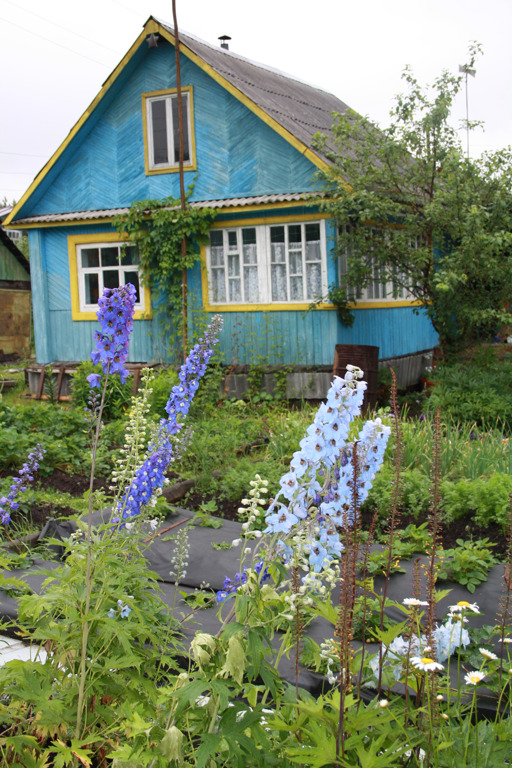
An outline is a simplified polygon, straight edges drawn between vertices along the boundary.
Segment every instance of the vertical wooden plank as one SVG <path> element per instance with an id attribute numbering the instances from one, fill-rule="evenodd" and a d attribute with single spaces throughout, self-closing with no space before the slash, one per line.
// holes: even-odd
<path id="1" fill-rule="evenodd" d="M 37 359 L 38 363 L 46 364 L 52 362 L 53 358 L 52 338 L 50 332 L 48 297 L 47 282 L 46 278 L 47 268 L 44 247 L 43 235 L 41 230 L 29 230 L 28 234 L 29 240 L 31 272 L 31 279 L 33 302 L 33 317 Z"/>

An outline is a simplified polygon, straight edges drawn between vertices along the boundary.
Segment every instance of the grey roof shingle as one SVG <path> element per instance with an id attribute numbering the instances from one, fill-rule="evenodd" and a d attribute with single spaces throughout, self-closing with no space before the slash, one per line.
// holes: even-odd
<path id="1" fill-rule="evenodd" d="M 332 112 L 345 113 L 349 108 L 346 104 L 335 96 L 319 88 L 259 63 L 254 62 L 230 51 L 212 45 L 180 31 L 179 36 L 181 42 L 226 80 L 304 144 L 311 149 L 313 136 L 320 131 L 329 135 L 333 121 Z M 154 19 L 173 36 L 174 29 L 162 21 Z M 315 149 L 316 154 L 324 160 L 325 156 Z"/>

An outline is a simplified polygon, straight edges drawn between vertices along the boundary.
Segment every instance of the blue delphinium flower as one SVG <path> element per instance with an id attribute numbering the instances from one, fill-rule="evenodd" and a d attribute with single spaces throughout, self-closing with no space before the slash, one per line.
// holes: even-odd
<path id="1" fill-rule="evenodd" d="M 319 408 L 312 423 L 300 443 L 300 450 L 294 453 L 289 470 L 280 480 L 280 490 L 266 513 L 267 533 L 289 534 L 296 526 L 309 523 L 311 529 L 307 541 L 310 568 L 319 573 L 333 558 L 340 556 L 342 549 L 338 529 L 352 524 L 356 506 L 364 501 L 371 487 L 373 478 L 381 465 L 390 430 L 380 419 L 366 421 L 354 444 L 346 444 L 351 422 L 360 412 L 366 386 L 360 379 L 362 372 L 353 366 L 347 366 L 347 372 L 344 378 L 335 377 L 325 402 Z M 286 544 L 282 542 L 281 550 L 286 552 Z"/>
<path id="2" fill-rule="evenodd" d="M 25 492 L 27 483 L 34 481 L 34 476 L 38 469 L 45 451 L 39 443 L 33 452 L 30 453 L 17 476 L 13 478 L 10 488 L 9 494 L 0 498 L 0 522 L 7 525 L 11 519 L 10 512 L 15 511 L 19 505 L 16 499 L 18 493 Z"/>
<path id="3" fill-rule="evenodd" d="M 142 508 L 150 502 L 156 491 L 164 485 L 166 471 L 173 458 L 173 445 L 170 438 L 183 428 L 183 420 L 188 412 L 198 385 L 198 381 L 206 371 L 207 365 L 213 353 L 213 347 L 218 341 L 217 337 L 222 327 L 222 317 L 216 314 L 204 335 L 193 348 L 180 370 L 179 376 L 180 384 L 173 387 L 166 408 L 169 418 L 161 420 L 157 438 L 149 447 L 146 459 L 136 471 L 133 480 L 120 501 L 118 508 L 121 517 L 114 518 L 114 522 L 119 523 L 121 518 L 125 520 L 140 514 Z"/>
<path id="4" fill-rule="evenodd" d="M 447 660 L 461 644 L 464 648 L 469 644 L 470 640 L 468 631 L 461 625 L 460 621 L 454 621 L 450 617 L 445 624 L 436 626 L 434 633 L 434 639 L 436 651 L 436 657 L 438 662 L 443 662 Z"/>
<path id="5" fill-rule="evenodd" d="M 129 283 L 123 286 L 111 289 L 105 287 L 103 295 L 98 302 L 97 316 L 101 326 L 101 331 L 95 331 L 96 348 L 91 354 L 91 358 L 94 364 L 102 363 L 104 373 L 119 373 L 122 384 L 127 380 L 128 372 L 124 365 L 128 356 L 129 337 L 133 327 L 133 317 L 136 298 L 136 288 Z M 90 374 L 87 379 L 91 388 L 101 387 L 101 376 L 97 374 Z"/>
<path id="6" fill-rule="evenodd" d="M 217 602 L 222 603 L 232 595 L 238 592 L 239 587 L 245 584 L 248 578 L 247 568 L 244 567 L 241 573 L 237 572 L 233 580 L 228 577 L 225 578 L 223 584 L 223 589 L 218 591 L 216 594 L 216 598 Z M 260 584 L 270 578 L 268 568 L 264 567 L 264 560 L 258 560 L 253 569 L 259 578 Z"/>
<path id="7" fill-rule="evenodd" d="M 106 615 L 110 618 L 116 618 L 119 610 L 120 618 L 127 618 L 132 610 L 129 605 L 125 603 L 119 598 L 117 601 L 118 612 L 115 608 L 110 608 Z"/>
<path id="8" fill-rule="evenodd" d="M 102 376 L 99 374 L 95 373 L 91 373 L 86 377 L 89 384 L 90 388 L 98 388 L 101 386 Z"/>

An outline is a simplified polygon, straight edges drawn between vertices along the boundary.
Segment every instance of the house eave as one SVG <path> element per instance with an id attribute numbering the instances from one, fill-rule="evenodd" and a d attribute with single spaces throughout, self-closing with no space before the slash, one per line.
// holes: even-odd
<path id="1" fill-rule="evenodd" d="M 190 203 L 191 207 L 198 208 L 211 208 L 215 210 L 227 210 L 234 212 L 241 210 L 245 211 L 252 210 L 262 210 L 276 206 L 280 208 L 294 206 L 308 203 L 316 198 L 320 199 L 320 195 L 301 192 L 297 193 L 265 194 L 266 195 L 195 201 Z M 129 213 L 129 207 L 44 214 L 19 219 L 15 221 L 15 226 L 20 229 L 26 229 L 52 226 L 76 224 L 77 222 L 96 223 L 110 223 L 115 217 Z"/>

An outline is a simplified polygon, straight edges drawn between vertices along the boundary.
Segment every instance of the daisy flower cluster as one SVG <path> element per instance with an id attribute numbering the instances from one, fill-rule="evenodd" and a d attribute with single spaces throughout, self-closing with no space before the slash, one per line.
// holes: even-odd
<path id="1" fill-rule="evenodd" d="M 129 283 L 123 286 L 111 289 L 105 288 L 102 296 L 98 301 L 97 315 L 102 331 L 96 331 L 94 335 L 96 347 L 91 354 L 91 358 L 94 364 L 101 363 L 104 372 L 120 374 L 121 382 L 125 382 L 128 376 L 128 372 L 124 365 L 128 356 L 129 339 L 133 326 L 133 317 L 136 298 L 136 288 Z M 87 378 L 91 388 L 100 388 L 102 379 L 101 375 L 92 373 Z"/>
<path id="2" fill-rule="evenodd" d="M 354 498 L 358 505 L 365 500 L 372 485 L 372 481 L 382 462 L 390 431 L 379 419 L 367 420 L 354 443 L 346 443 L 353 417 L 360 415 L 366 383 L 360 380 L 362 371 L 354 366 L 348 366 L 345 378 L 335 377 L 325 402 L 320 407 L 300 444 L 300 450 L 294 453 L 289 470 L 280 480 L 280 491 L 266 513 L 267 532 L 287 535 L 299 526 L 307 526 L 309 533 L 306 546 L 310 568 L 319 573 L 332 559 L 341 556 L 342 546 L 338 530 L 352 524 L 354 519 Z M 285 557 L 290 557 L 291 549 L 282 539 L 281 546 Z"/>
<path id="3" fill-rule="evenodd" d="M 423 634 L 419 637 L 415 635 L 409 639 L 400 635 L 384 648 L 383 659 L 386 666 L 393 666 L 393 675 L 397 681 L 401 678 L 404 664 L 408 657 L 415 668 L 424 671 L 434 671 L 443 669 L 442 664 L 461 647 L 466 648 L 470 643 L 469 631 L 464 626 L 464 612 L 479 613 L 477 605 L 464 602 L 455 606 L 451 606 L 445 622 L 435 626 L 432 637 L 435 648 L 434 659 L 428 645 L 427 637 Z M 414 611 L 427 606 L 428 602 L 413 598 L 406 598 L 401 602 L 409 608 Z M 375 677 L 378 678 L 379 664 L 379 653 L 370 660 L 370 667 Z"/>
<path id="4" fill-rule="evenodd" d="M 27 483 L 32 482 L 45 452 L 38 443 L 35 450 L 29 454 L 18 475 L 13 478 L 8 495 L 0 497 L 0 522 L 5 525 L 11 521 L 11 513 L 17 509 L 19 505 L 17 498 L 18 494 L 26 491 Z"/>
<path id="5" fill-rule="evenodd" d="M 118 516 L 112 521 L 118 523 L 139 515 L 144 506 L 152 504 L 165 483 L 165 473 L 173 458 L 175 435 L 183 428 L 183 420 L 188 412 L 199 385 L 199 381 L 206 371 L 207 365 L 213 353 L 213 347 L 218 341 L 218 335 L 222 327 L 222 318 L 217 314 L 203 336 L 193 348 L 181 368 L 179 375 L 180 384 L 173 387 L 165 409 L 169 418 L 161 420 L 157 434 L 149 446 L 147 455 L 143 463 L 136 470 L 132 480 L 118 504 Z"/>

